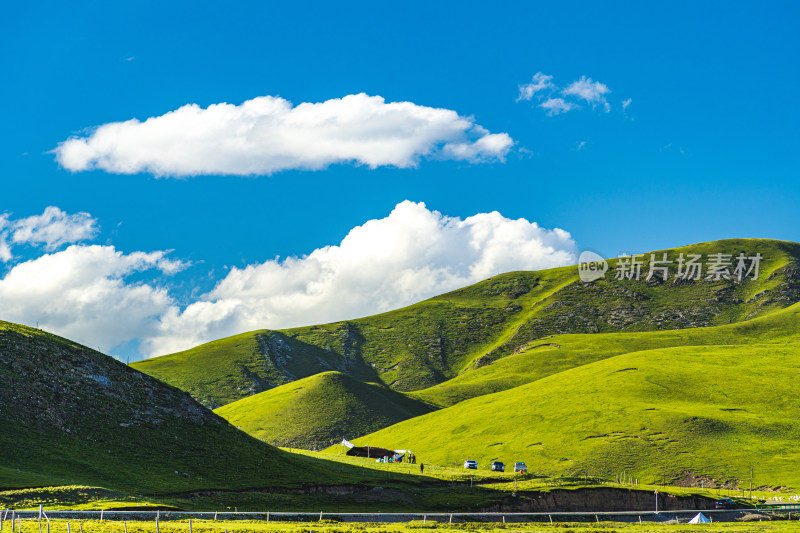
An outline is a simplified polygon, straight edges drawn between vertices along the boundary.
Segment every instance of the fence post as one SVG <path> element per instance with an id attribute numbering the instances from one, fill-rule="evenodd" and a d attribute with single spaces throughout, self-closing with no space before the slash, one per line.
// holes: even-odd
<path id="1" fill-rule="evenodd" d="M 159 524 L 160 512 L 158 509 L 157 512 L 155 521 L 156 529 L 156 533 L 160 533 Z"/>
<path id="2" fill-rule="evenodd" d="M 123 521 L 124 531 L 124 533 L 128 533 L 127 526 L 127 525 L 126 521 Z"/>

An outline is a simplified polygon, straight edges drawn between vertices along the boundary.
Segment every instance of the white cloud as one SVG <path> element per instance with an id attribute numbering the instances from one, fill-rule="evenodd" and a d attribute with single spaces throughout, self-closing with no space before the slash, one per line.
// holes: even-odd
<path id="1" fill-rule="evenodd" d="M 121 174 L 147 172 L 160 176 L 188 176 L 206 174 L 244 175 L 262 175 L 288 169 L 318 170 L 337 163 L 353 163 L 370 167 L 389 166 L 403 168 L 416 167 L 421 159 L 441 157 L 477 162 L 489 160 L 502 160 L 514 142 L 507 133 L 492 134 L 475 123 L 473 119 L 448 109 L 427 107 L 408 102 L 385 102 L 383 98 L 361 93 L 319 103 L 303 103 L 294 107 L 288 100 L 271 96 L 258 97 L 238 105 L 222 103 L 203 108 L 193 103 L 142 122 L 136 119 L 99 126 L 88 136 L 71 138 L 59 144 L 55 151 L 58 162 L 65 168 L 74 171 L 98 169 Z"/>
<path id="2" fill-rule="evenodd" d="M 81 212 L 71 215 L 54 206 L 48 206 L 41 215 L 36 215 L 11 221 L 9 213 L 0 214 L 0 261 L 7 262 L 13 260 L 12 245 L 20 244 L 43 245 L 47 251 L 52 251 L 63 245 L 94 238 L 98 231 L 97 221 L 87 213 Z"/>
<path id="3" fill-rule="evenodd" d="M 574 96 L 592 104 L 594 106 L 599 104 L 603 106 L 605 112 L 610 112 L 610 105 L 604 96 L 612 91 L 603 83 L 593 81 L 592 79 L 582 76 L 579 80 L 572 83 L 562 90 L 562 95 Z"/>
<path id="4" fill-rule="evenodd" d="M 571 102 L 567 102 L 561 98 L 551 98 L 541 103 L 539 106 L 547 111 L 548 116 L 553 116 L 568 112 L 568 111 L 579 108 L 579 106 Z"/>
<path id="5" fill-rule="evenodd" d="M 516 101 L 527 100 L 531 100 L 535 95 L 540 97 L 540 93 L 554 90 L 556 87 L 551 81 L 553 77 L 552 75 L 546 75 L 541 72 L 537 72 L 533 77 L 531 83 L 519 85 L 519 95 Z"/>
<path id="6" fill-rule="evenodd" d="M 11 230 L 11 238 L 14 243 L 43 244 L 47 250 L 53 250 L 64 244 L 77 242 L 93 238 L 98 230 L 95 219 L 85 212 L 69 215 L 57 207 L 51 206 L 45 209 L 42 215 L 36 215 L 14 221 Z"/>
<path id="7" fill-rule="evenodd" d="M 632 102 L 632 98 L 628 98 L 628 99 L 622 101 L 622 107 L 625 111 Z"/>
<path id="8" fill-rule="evenodd" d="M 3 310 L 3 319 L 32 325 L 38 322 L 42 328 L 93 347 L 99 346 L 105 350 L 134 339 L 145 338 L 157 331 L 158 317 L 166 313 L 173 302 L 166 289 L 160 288 L 144 283 L 132 283 L 125 280 L 130 275 L 154 269 L 171 272 L 175 270 L 175 261 L 167 260 L 165 252 L 136 252 L 126 255 L 110 246 L 90 245 L 73 245 L 63 250 L 15 265 L 0 281 L 0 306 Z"/>
<path id="9" fill-rule="evenodd" d="M 553 83 L 553 76 L 537 72 L 529 84 L 519 85 L 519 95 L 516 101 L 531 100 L 535 97 L 539 100 L 545 100 L 537 106 L 546 111 L 549 116 L 555 116 L 576 109 L 581 109 L 575 101 L 583 101 L 589 103 L 594 108 L 599 105 L 606 113 L 610 112 L 611 106 L 605 96 L 611 92 L 608 86 L 584 76 L 563 88 Z M 622 103 L 624 109 L 630 104 L 631 98 Z"/>
<path id="10" fill-rule="evenodd" d="M 10 246 L 7 240 L 8 237 L 6 229 L 8 225 L 9 214 L 5 213 L 0 215 L 0 261 L 6 262 L 10 261 L 13 257 Z"/>
<path id="11" fill-rule="evenodd" d="M 371 220 L 351 230 L 341 243 L 315 250 L 307 256 L 268 261 L 241 269 L 235 268 L 204 298 L 181 311 L 174 307 L 162 318 L 160 335 L 146 340 L 146 347 L 151 354 L 162 354 L 187 348 L 223 336 L 259 328 L 283 328 L 359 317 L 393 309 L 508 271 L 549 268 L 575 263 L 575 245 L 569 233 L 560 229 L 546 230 L 524 219 L 510 220 L 495 212 L 478 214 L 464 219 L 446 217 L 422 204 L 406 201 L 398 204 L 387 218 Z"/>

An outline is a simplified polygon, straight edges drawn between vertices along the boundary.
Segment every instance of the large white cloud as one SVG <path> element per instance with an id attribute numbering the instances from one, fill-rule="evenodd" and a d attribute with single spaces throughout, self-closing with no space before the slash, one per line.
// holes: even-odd
<path id="1" fill-rule="evenodd" d="M 182 263 L 166 258 L 166 252 L 136 252 L 126 255 L 110 246 L 87 245 L 73 245 L 62 251 L 47 254 L 16 265 L 0 281 L 0 308 L 3 314 L 2 319 L 32 325 L 38 322 L 40 327 L 66 337 L 107 351 L 114 346 L 133 340 L 145 338 L 158 332 L 159 319 L 174 303 L 167 290 L 145 283 L 134 283 L 127 280 L 130 275 L 153 269 L 168 273 L 176 272 Z"/>
<path id="2" fill-rule="evenodd" d="M 340 243 L 314 250 L 306 256 L 277 259 L 230 270 L 214 289 L 182 308 L 168 289 L 167 277 L 187 265 L 167 258 L 167 251 L 122 253 L 111 246 L 76 245 L 14 265 L 0 281 L 0 318 L 32 325 L 38 322 L 42 328 L 106 351 L 130 341 L 138 341 L 144 355 L 157 355 L 185 349 L 217 338 L 259 328 L 281 328 L 355 318 L 393 309 L 508 271 L 546 268 L 575 263 L 576 247 L 569 233 L 560 229 L 545 229 L 525 219 L 511 220 L 496 212 L 482 213 L 462 219 L 444 216 L 420 203 L 406 201 L 398 204 L 386 218 L 370 220 L 352 229 Z"/>
<path id="3" fill-rule="evenodd" d="M 409 102 L 385 102 L 383 98 L 361 93 L 319 103 L 303 103 L 294 107 L 288 100 L 271 96 L 258 97 L 238 105 L 220 103 L 204 108 L 191 104 L 142 122 L 136 119 L 99 126 L 87 136 L 69 138 L 55 149 L 57 160 L 64 168 L 74 171 L 97 169 L 124 174 L 147 172 L 160 176 L 186 176 L 206 174 L 247 175 L 269 174 L 286 169 L 321 169 L 336 163 L 355 163 L 370 167 L 391 166 L 403 168 L 414 167 L 425 157 L 463 160 L 473 162 L 503 159 L 514 142 L 507 133 L 493 134 L 476 124 L 472 118 L 461 116 L 454 110 L 422 106 Z"/>
<path id="4" fill-rule="evenodd" d="M 426 208 L 425 204 L 406 201 L 397 205 L 388 217 L 369 221 L 355 228 L 337 245 L 320 248 L 303 257 L 268 261 L 241 269 L 233 268 L 202 301 L 191 304 L 180 313 L 175 307 L 162 319 L 160 335 L 147 340 L 146 346 L 153 355 L 172 352 L 226 335 L 264 327 L 279 328 L 320 323 L 363 316 L 400 307 L 507 271 L 547 268 L 575 263 L 575 245 L 569 233 L 560 229 L 548 230 L 524 219 L 510 220 L 495 212 L 478 214 L 464 219 L 447 217 Z"/>

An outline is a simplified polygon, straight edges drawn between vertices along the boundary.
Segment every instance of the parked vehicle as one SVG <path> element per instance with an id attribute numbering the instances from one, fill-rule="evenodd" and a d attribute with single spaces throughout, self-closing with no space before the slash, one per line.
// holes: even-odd
<path id="1" fill-rule="evenodd" d="M 527 473 L 527 467 L 525 462 L 516 462 L 514 468 L 514 473 Z"/>
<path id="2" fill-rule="evenodd" d="M 499 461 L 495 461 L 491 463 L 491 471 L 505 472 L 505 464 Z"/>
<path id="3" fill-rule="evenodd" d="M 719 500 L 717 500 L 716 505 L 716 509 L 733 509 L 737 507 L 736 502 L 729 498 Z"/>
<path id="4" fill-rule="evenodd" d="M 464 463 L 464 468 L 467 469 L 477 469 L 478 465 L 477 461 L 473 460 L 466 460 Z"/>

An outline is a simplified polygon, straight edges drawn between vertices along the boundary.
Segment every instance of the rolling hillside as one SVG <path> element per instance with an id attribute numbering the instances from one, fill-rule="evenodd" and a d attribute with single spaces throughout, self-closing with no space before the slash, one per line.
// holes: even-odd
<path id="1" fill-rule="evenodd" d="M 430 388 L 408 394 L 431 405 L 446 407 L 471 398 L 509 389 L 589 363 L 631 352 L 670 347 L 719 345 L 742 346 L 757 344 L 783 344 L 800 342 L 800 316 L 795 305 L 759 318 L 720 326 L 651 332 L 552 335 L 512 355 L 485 366 L 465 372 L 453 379 Z"/>
<path id="2" fill-rule="evenodd" d="M 753 466 L 756 485 L 800 487 L 799 461 L 800 415 L 800 304 L 769 316 L 736 325 L 672 332 L 570 336 L 554 337 L 554 343 L 589 363 L 562 369 L 531 383 L 470 399 L 427 415 L 403 422 L 357 440 L 361 444 L 414 450 L 422 460 L 449 464 L 471 458 L 485 465 L 496 459 L 511 462 L 524 459 L 533 471 L 551 475 L 568 474 L 612 475 L 624 471 L 646 482 L 665 480 L 677 483 L 744 486 Z M 591 362 L 596 348 L 601 347 L 622 353 Z M 540 353 L 534 348 L 529 355 L 545 359 L 558 353 L 559 347 L 550 346 Z M 519 373 L 526 363 L 520 361 Z"/>
<path id="3" fill-rule="evenodd" d="M 532 470 L 549 475 L 609 475 L 623 471 L 647 481 L 741 485 L 753 466 L 757 485 L 799 487 L 797 440 L 800 435 L 797 384 L 800 370 L 800 244 L 760 240 L 731 240 L 674 249 L 668 254 L 759 253 L 763 258 L 758 279 L 676 280 L 614 279 L 615 259 L 607 278 L 587 285 L 578 280 L 575 267 L 505 274 L 397 311 L 351 321 L 286 330 L 249 332 L 132 365 L 149 376 L 96 352 L 44 332 L 4 322 L 0 330 L 0 487 L 23 487 L 80 483 L 124 491 L 183 494 L 204 489 L 236 490 L 314 483 L 363 482 L 363 472 L 282 452 L 258 440 L 311 448 L 345 437 L 361 444 L 413 450 L 423 462 L 457 463 L 465 459 L 527 461 Z M 205 410 L 192 397 L 217 411 Z"/>
<path id="4" fill-rule="evenodd" d="M 407 419 L 422 415 L 432 410 L 423 403 L 412 399 L 400 393 L 376 384 L 361 382 L 345 374 L 331 371 L 306 378 L 242 399 L 217 409 L 215 412 L 233 425 L 262 440 L 279 446 L 312 449 L 324 448 L 344 438 L 354 438 Z"/>
<path id="5" fill-rule="evenodd" d="M 250 487 L 294 486 L 301 483 L 297 472 L 302 471 L 304 481 L 335 479 L 332 468 L 323 461 L 314 461 L 286 453 L 262 443 L 240 431 L 194 401 L 188 394 L 132 369 L 108 356 L 39 330 L 0 321 L 0 487 L 6 488 L 76 484 L 100 486 L 125 492 L 170 493 L 202 489 L 238 489 Z M 337 475 L 344 479 L 348 476 L 337 467 Z"/>
<path id="6" fill-rule="evenodd" d="M 262 330 L 220 340 L 182 352 L 135 363 L 133 367 L 187 391 L 206 406 L 215 407 L 303 378 L 333 369 L 362 381 L 381 383 L 398 391 L 421 391 L 452 380 L 468 382 L 470 373 L 549 342 L 545 339 L 554 334 L 633 332 L 686 329 L 733 323 L 765 315 L 800 301 L 800 244 L 768 240 L 740 239 L 699 244 L 655 253 L 658 259 L 666 251 L 673 260 L 680 254 L 762 254 L 758 279 L 683 280 L 675 278 L 677 264 L 669 265 L 670 276 L 665 282 L 658 277 L 646 281 L 650 254 L 643 254 L 642 279 L 613 279 L 619 260 L 611 260 L 607 278 L 587 285 L 578 280 L 575 266 L 535 272 L 515 272 L 496 276 L 486 281 L 395 311 L 355 320 L 276 331 Z M 465 394 L 418 393 L 418 397 L 439 405 L 448 405 L 481 391 L 477 389 Z M 543 376 L 535 367 L 504 384 L 500 378 L 484 390 L 494 392 Z M 566 362 L 557 368 L 562 370 L 573 363 Z"/>

